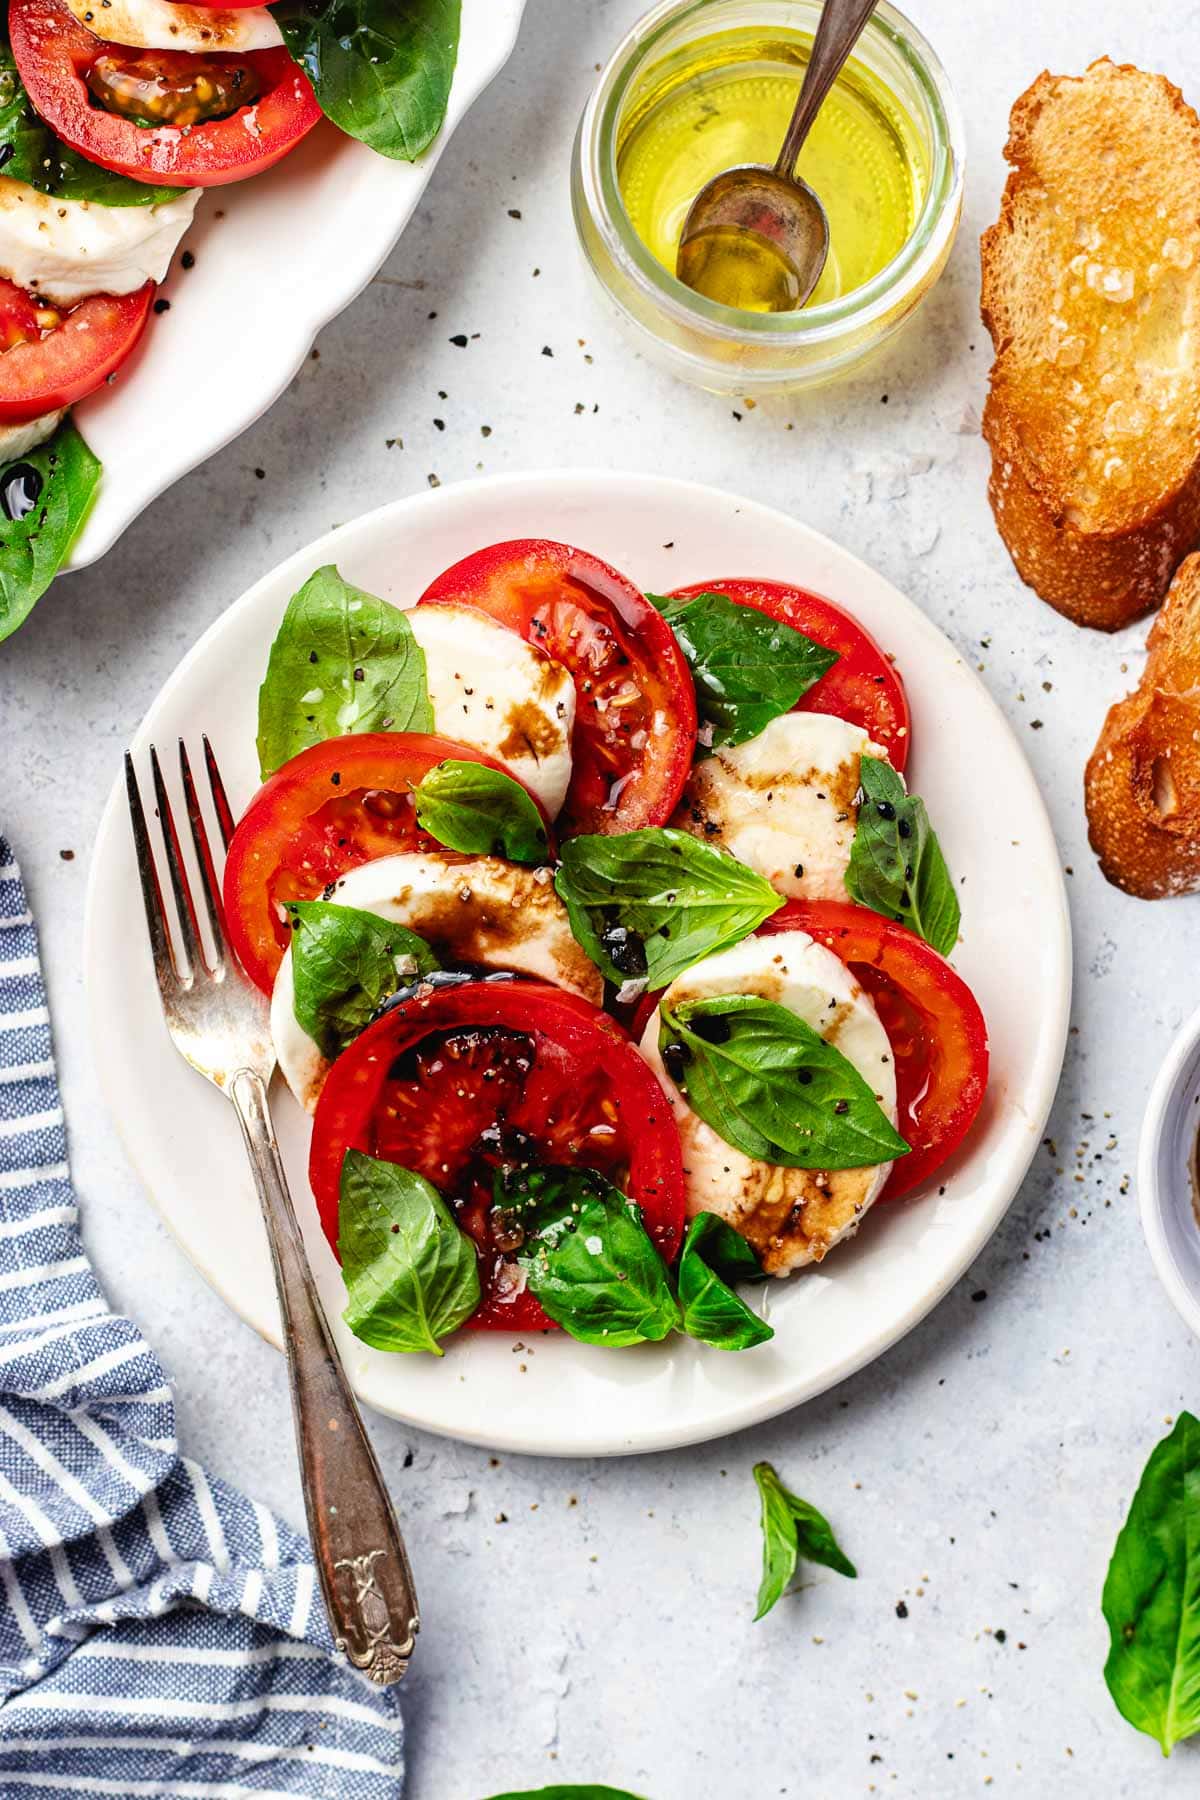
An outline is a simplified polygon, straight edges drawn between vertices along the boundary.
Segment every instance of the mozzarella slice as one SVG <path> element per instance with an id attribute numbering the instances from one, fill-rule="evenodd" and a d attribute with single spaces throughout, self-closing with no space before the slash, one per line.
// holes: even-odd
<path id="1" fill-rule="evenodd" d="M 728 1143 L 692 1111 L 664 1067 L 659 1050 L 659 1011 L 654 1011 L 639 1047 L 663 1085 L 680 1132 L 690 1217 L 707 1210 L 718 1214 L 755 1246 L 768 1272 L 780 1275 L 823 1258 L 829 1249 L 853 1232 L 881 1190 L 891 1164 L 825 1172 L 782 1167 L 751 1158 Z M 670 1007 L 713 994 L 754 993 L 785 1006 L 841 1051 L 871 1086 L 891 1123 L 896 1123 L 896 1081 L 890 1044 L 870 997 L 835 955 L 804 932 L 797 931 L 752 937 L 699 963 L 667 989 L 663 998 Z"/>
<path id="2" fill-rule="evenodd" d="M 169 202 L 147 206 L 111 207 L 91 202 L 54 199 L 20 181 L 0 176 L 0 274 L 27 290 L 66 307 L 96 293 L 130 294 L 149 281 L 162 282 L 180 240 L 191 223 L 200 191 L 188 190 Z"/>
<path id="3" fill-rule="evenodd" d="M 64 410 L 58 410 L 27 422 L 0 428 L 0 464 L 5 464 L 20 458 L 52 436 L 65 415 Z"/>
<path id="4" fill-rule="evenodd" d="M 551 818 L 557 815 L 564 801 L 571 774 L 571 743 L 576 701 L 573 679 L 561 664 L 482 612 L 466 606 L 430 605 L 414 607 L 407 615 L 425 655 L 428 685 L 437 732 L 472 746 L 503 762 L 541 801 Z"/>
<path id="5" fill-rule="evenodd" d="M 836 717 L 813 713 L 789 713 L 772 720 L 760 734 L 745 744 L 718 749 L 695 765 L 673 822 L 708 842 L 718 844 L 790 897 L 847 899 L 844 880 L 856 828 L 861 755 L 866 754 L 886 760 L 886 752 L 872 743 L 865 729 Z"/>
<path id="6" fill-rule="evenodd" d="M 177 4 L 172 0 L 66 0 L 75 18 L 104 41 L 139 48 L 205 53 L 248 52 L 281 46 L 284 41 L 276 20 L 264 6 L 230 11 L 197 5 Z"/>
<path id="7" fill-rule="evenodd" d="M 491 857 L 454 859 L 411 852 L 380 858 L 356 868 L 335 883 L 327 899 L 407 926 L 427 941 L 444 967 L 459 965 L 511 970 L 553 983 L 599 1005 L 603 995 L 603 977 L 572 936 L 565 908 L 556 895 L 548 870 L 528 870 Z M 271 1025 L 280 1071 L 297 1100 L 309 1111 L 314 1111 L 329 1065 L 295 1017 L 292 955 L 289 948 L 277 974 L 272 998 Z"/>

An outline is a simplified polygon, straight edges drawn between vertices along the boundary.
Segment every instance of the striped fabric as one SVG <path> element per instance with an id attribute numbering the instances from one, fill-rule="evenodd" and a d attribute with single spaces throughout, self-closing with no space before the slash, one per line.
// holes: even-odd
<path id="1" fill-rule="evenodd" d="M 393 1693 L 375 1691 L 334 1656 L 307 1543 L 268 1513 L 179 1454 L 171 1393 L 162 1368 L 133 1322 L 110 1312 L 82 1249 L 35 934 L 17 866 L 0 835 L 0 1792 L 6 1799 L 90 1795 L 112 1800 L 308 1796 L 355 1800 L 396 1800 L 403 1788 L 402 1723 Z"/>

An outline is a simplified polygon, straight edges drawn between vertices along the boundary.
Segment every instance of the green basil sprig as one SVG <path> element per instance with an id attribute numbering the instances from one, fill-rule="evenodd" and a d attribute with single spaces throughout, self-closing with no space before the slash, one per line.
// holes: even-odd
<path id="1" fill-rule="evenodd" d="M 681 1252 L 677 1282 L 683 1331 L 690 1337 L 727 1351 L 746 1349 L 772 1339 L 773 1329 L 747 1306 L 729 1283 L 735 1280 L 762 1280 L 763 1272 L 754 1251 L 744 1238 L 716 1215 L 703 1211 L 691 1221 Z"/>
<path id="2" fill-rule="evenodd" d="M 763 1542 L 763 1566 L 755 1616 L 756 1622 L 769 1612 L 788 1589 L 801 1559 L 828 1567 L 849 1578 L 857 1578 L 856 1568 L 843 1553 L 826 1518 L 809 1503 L 787 1490 L 771 1464 L 762 1461 L 754 1466 L 753 1473 L 761 1501 L 761 1526 Z"/>
<path id="3" fill-rule="evenodd" d="M 888 1120 L 870 1087 L 851 1062 L 790 1009 L 752 993 L 709 996 L 661 1009 L 659 1046 L 666 1068 L 693 1110 L 726 1141 L 754 1159 L 789 1167 L 827 1170 L 871 1166 L 904 1155 L 909 1147 Z"/>
<path id="4" fill-rule="evenodd" d="M 286 0 L 273 9 L 288 48 L 311 82 L 322 110 L 341 130 L 392 159 L 412 161 L 432 142 L 443 124 L 457 58 L 460 30 L 460 0 L 341 0 Z"/>
<path id="5" fill-rule="evenodd" d="M 425 940 L 407 928 L 360 909 L 321 901 L 290 903 L 289 910 L 294 923 L 291 944 L 295 1018 L 327 1059 L 334 1060 L 362 1031 L 382 1003 L 414 977 L 435 971 L 440 964 Z"/>
<path id="6" fill-rule="evenodd" d="M 258 752 L 263 779 L 301 751 L 333 737 L 385 730 L 431 732 L 435 724 L 428 694 L 424 654 L 403 611 L 345 581 L 333 565 L 319 569 L 290 601 L 270 651 L 267 671 L 259 693 Z"/>
<path id="7" fill-rule="evenodd" d="M 1156 1739 L 1167 1756 L 1175 1744 L 1200 1732 L 1200 1421 L 1186 1410 L 1150 1455 L 1113 1552 L 1103 1591 L 1102 1607 L 1112 1642 L 1103 1674 L 1118 1710 L 1132 1726 Z"/>
<path id="8" fill-rule="evenodd" d="M 489 1800 L 643 1800 L 643 1797 L 605 1785 L 585 1783 L 581 1784 L 556 1784 L 535 1790 L 512 1792 L 491 1796 Z"/>
<path id="9" fill-rule="evenodd" d="M 727 853 L 673 828 L 643 828 L 613 836 L 581 835 L 562 843 L 555 886 L 568 911 L 573 934 L 595 964 L 614 983 L 644 980 L 648 990 L 662 989 L 700 959 L 739 942 L 783 904 L 782 898 L 766 881 Z"/>
<path id="10" fill-rule="evenodd" d="M 346 1154 L 341 1177 L 338 1249 L 349 1300 L 343 1316 L 351 1331 L 366 1344 L 385 1351 L 443 1354 L 438 1341 L 459 1328 L 477 1308 L 481 1293 L 475 1246 L 459 1227 L 436 1189 L 418 1174 L 351 1149 Z"/>
<path id="11" fill-rule="evenodd" d="M 31 509 L 19 520 L 0 515 L 0 642 L 7 638 L 22 624 L 63 565 L 89 511 L 101 476 L 101 466 L 69 419 L 63 422 L 48 441 L 0 467 L 0 492 L 5 491 L 12 470 L 19 466 L 34 472 L 24 480 L 25 491 L 32 496 L 35 484 L 39 484 Z"/>
<path id="12" fill-rule="evenodd" d="M 548 859 L 547 833 L 537 806 L 522 785 L 506 773 L 472 761 L 446 759 L 428 772 L 413 792 L 419 826 L 445 846 L 467 854 L 500 856 L 522 864 L 542 864 Z"/>
<path id="13" fill-rule="evenodd" d="M 793 709 L 799 699 L 838 661 L 838 653 L 818 644 L 799 631 L 752 606 L 738 604 L 719 592 L 706 592 L 691 598 L 646 595 L 668 621 L 693 674 L 699 718 L 712 727 L 712 745 L 739 745 L 758 735 L 773 719 Z"/>
<path id="14" fill-rule="evenodd" d="M 853 900 L 914 930 L 942 955 L 949 956 L 957 941 L 961 911 L 949 872 L 922 800 L 907 793 L 902 779 L 887 761 L 863 755 L 860 761 L 860 780 L 863 796 L 844 885 Z"/>

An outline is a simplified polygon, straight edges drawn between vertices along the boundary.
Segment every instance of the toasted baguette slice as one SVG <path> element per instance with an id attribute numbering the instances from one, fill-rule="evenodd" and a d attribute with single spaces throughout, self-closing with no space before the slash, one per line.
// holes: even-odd
<path id="1" fill-rule="evenodd" d="M 1200 119 L 1166 79 L 1102 59 L 1077 78 L 1040 75 L 1012 109 L 1006 156 L 1012 165 L 997 222 L 982 235 L 982 311 L 996 351 L 982 429 L 993 454 L 989 495 L 999 528 L 1022 578 L 1056 609 L 1079 623 L 1113 631 L 1159 605 L 1179 561 L 1200 539 Z"/>
<path id="2" fill-rule="evenodd" d="M 1090 840 L 1107 879 L 1130 894 L 1149 899 L 1200 890 L 1200 555 L 1192 555 L 1182 564 L 1148 638 L 1148 660 L 1137 689 L 1110 709 L 1085 773 L 1085 798 Z"/>

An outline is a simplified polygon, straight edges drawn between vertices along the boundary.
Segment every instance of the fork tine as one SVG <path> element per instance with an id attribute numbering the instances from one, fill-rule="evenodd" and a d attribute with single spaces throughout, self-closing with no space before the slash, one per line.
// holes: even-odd
<path id="1" fill-rule="evenodd" d="M 186 807 L 199 869 L 201 888 L 214 948 L 214 974 L 224 970 L 227 948 L 222 900 L 206 826 L 197 795 L 185 741 L 181 738 L 179 742 L 179 760 Z"/>
<path id="2" fill-rule="evenodd" d="M 209 783 L 213 798 L 224 848 L 228 850 L 235 828 L 235 823 L 215 756 L 209 738 L 205 733 L 202 740 Z"/>
<path id="3" fill-rule="evenodd" d="M 135 768 L 130 752 L 125 751 L 125 764 L 127 796 L 154 968 L 163 1003 L 176 1000 L 181 984 L 173 959 L 161 889 L 156 870 Z"/>
<path id="4" fill-rule="evenodd" d="M 205 966 L 199 940 L 198 924 L 180 848 L 179 838 L 156 749 L 152 744 L 150 754 L 155 800 L 159 816 L 171 885 L 175 901 L 185 966 L 184 979 L 193 978 L 204 972 Z"/>

